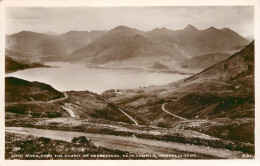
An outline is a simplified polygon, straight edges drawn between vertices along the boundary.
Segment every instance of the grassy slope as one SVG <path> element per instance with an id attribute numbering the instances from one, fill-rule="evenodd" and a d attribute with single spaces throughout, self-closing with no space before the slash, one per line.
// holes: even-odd
<path id="1" fill-rule="evenodd" d="M 148 124 L 158 125 L 166 127 L 183 128 L 199 131 L 219 138 L 254 143 L 254 59 L 254 43 L 252 43 L 241 51 L 235 54 L 226 60 L 219 63 L 207 69 L 202 72 L 187 79 L 173 83 L 167 86 L 154 88 L 150 87 L 143 90 L 146 92 L 142 94 L 138 93 L 124 93 L 111 99 L 122 107 L 128 109 L 138 116 L 144 118 Z M 190 120 L 198 120 L 199 122 L 190 121 L 186 123 L 181 122 L 177 119 L 167 114 L 161 110 L 161 106 L 164 101 L 155 97 L 156 93 L 160 93 L 160 96 L 167 98 L 180 97 L 179 101 L 167 101 L 166 109 L 179 116 L 182 116 Z M 205 119 L 208 119 L 208 123 L 204 123 Z"/>
<path id="2" fill-rule="evenodd" d="M 226 59 L 231 55 L 227 53 L 216 53 L 214 54 L 206 54 L 199 56 L 193 57 L 182 62 L 181 63 L 182 66 L 187 68 L 191 68 L 204 69 L 209 67 L 217 63 Z"/>
<path id="3" fill-rule="evenodd" d="M 49 85 L 43 83 L 37 82 L 32 82 L 13 77 L 6 77 L 5 80 L 5 98 L 6 102 L 16 102 L 33 101 L 31 100 L 40 101 L 47 101 L 57 99 L 64 97 L 64 94 L 58 91 Z"/>

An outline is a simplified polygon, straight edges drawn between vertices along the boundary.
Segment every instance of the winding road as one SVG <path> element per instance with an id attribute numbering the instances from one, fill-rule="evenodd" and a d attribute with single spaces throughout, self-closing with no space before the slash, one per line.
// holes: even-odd
<path id="1" fill-rule="evenodd" d="M 157 95 L 156 93 L 156 97 L 163 100 L 170 101 L 177 101 L 177 99 L 174 99 L 164 98 L 160 96 L 159 97 L 159 92 Z M 178 98 L 179 100 L 179 97 Z"/>
<path id="2" fill-rule="evenodd" d="M 164 105 L 163 103 L 161 107 L 162 111 L 163 111 L 170 115 L 179 119 L 187 121 L 188 119 L 181 117 L 170 112 L 165 108 L 165 105 L 168 103 L 164 103 Z M 162 100 L 171 101 L 178 101 L 176 99 L 172 99 L 164 98 L 159 96 L 159 92 L 157 95 L 156 93 L 156 97 Z M 179 97 L 178 98 L 179 100 Z"/>
<path id="3" fill-rule="evenodd" d="M 64 100 L 68 98 L 68 96 L 65 92 L 64 94 L 65 96 L 62 98 L 51 100 L 47 101 L 47 103 L 51 103 L 59 101 Z"/>
<path id="4" fill-rule="evenodd" d="M 34 100 L 34 99 L 30 97 L 30 99 L 33 101 L 18 102 L 6 102 L 7 105 L 11 105 L 22 104 L 29 104 L 33 103 L 37 104 L 46 103 L 52 103 L 64 100 L 68 98 L 68 96 L 65 92 L 64 94 L 65 96 L 61 98 L 56 99 L 47 101 L 40 101 Z"/>
<path id="5" fill-rule="evenodd" d="M 171 113 L 170 112 L 166 110 L 165 105 L 168 103 L 164 103 L 161 108 L 163 111 L 179 119 L 183 120 L 187 120 L 187 119 L 176 115 Z"/>
<path id="6" fill-rule="evenodd" d="M 104 98 L 102 99 L 104 100 L 108 103 L 114 106 L 126 116 L 133 122 L 134 122 L 135 125 L 139 125 L 137 121 L 132 117 L 129 115 L 122 109 L 112 102 Z"/>

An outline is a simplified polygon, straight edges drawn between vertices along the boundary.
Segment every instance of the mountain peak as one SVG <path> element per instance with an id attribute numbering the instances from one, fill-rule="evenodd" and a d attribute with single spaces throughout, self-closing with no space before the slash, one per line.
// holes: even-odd
<path id="1" fill-rule="evenodd" d="M 46 36 L 44 35 L 48 36 L 46 35 L 48 34 L 35 32 L 29 31 L 24 31 L 26 30 L 23 31 L 9 35 L 12 36 L 32 36 L 36 35 L 41 36 Z"/>
<path id="2" fill-rule="evenodd" d="M 237 33 L 235 32 L 229 28 L 223 27 L 225 28 L 219 29 L 223 32 L 226 32 Z"/>
<path id="3" fill-rule="evenodd" d="M 218 30 L 218 29 L 212 26 L 207 29 L 205 30 L 207 31 Z"/>
<path id="4" fill-rule="evenodd" d="M 156 28 L 150 31 L 153 32 L 158 32 L 169 31 L 173 31 L 164 27 L 161 28 Z"/>
<path id="5" fill-rule="evenodd" d="M 133 29 L 123 25 L 120 25 L 116 27 L 111 30 L 120 30 L 129 29 Z"/>
<path id="6" fill-rule="evenodd" d="M 232 30 L 229 28 L 225 27 L 220 30 Z"/>
<path id="7" fill-rule="evenodd" d="M 130 35 L 142 33 L 142 32 L 136 29 L 121 25 L 119 26 L 118 26 L 109 31 L 109 33 L 116 34 Z"/>
<path id="8" fill-rule="evenodd" d="M 189 24 L 183 29 L 186 30 L 199 30 L 197 28 L 190 24 Z"/>

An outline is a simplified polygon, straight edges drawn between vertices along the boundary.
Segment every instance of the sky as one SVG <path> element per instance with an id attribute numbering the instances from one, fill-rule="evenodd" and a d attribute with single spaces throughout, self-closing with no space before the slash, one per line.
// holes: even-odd
<path id="1" fill-rule="evenodd" d="M 185 28 L 189 23 L 199 29 L 205 29 L 211 26 L 218 28 L 222 28 L 227 27 L 237 32 L 244 37 L 254 36 L 254 8 L 249 6 L 217 7 L 172 7 L 166 6 L 168 7 L 12 7 L 6 8 L 6 34 L 13 34 L 24 30 L 44 33 L 47 32 L 64 33 L 73 30 L 81 31 L 102 30 L 109 30 L 121 25 L 123 25 L 145 31 L 163 27 L 173 30 L 177 30 Z"/>

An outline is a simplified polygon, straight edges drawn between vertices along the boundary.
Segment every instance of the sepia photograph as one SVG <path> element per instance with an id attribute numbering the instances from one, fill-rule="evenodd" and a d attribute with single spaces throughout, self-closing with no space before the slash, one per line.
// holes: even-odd
<path id="1" fill-rule="evenodd" d="M 11 6 L 5 8 L 5 116 L 5 151 L 4 156 L 5 160 L 185 160 L 218 159 L 255 159 L 255 28 L 254 6 L 148 6 L 73 6 L 20 7 Z"/>

